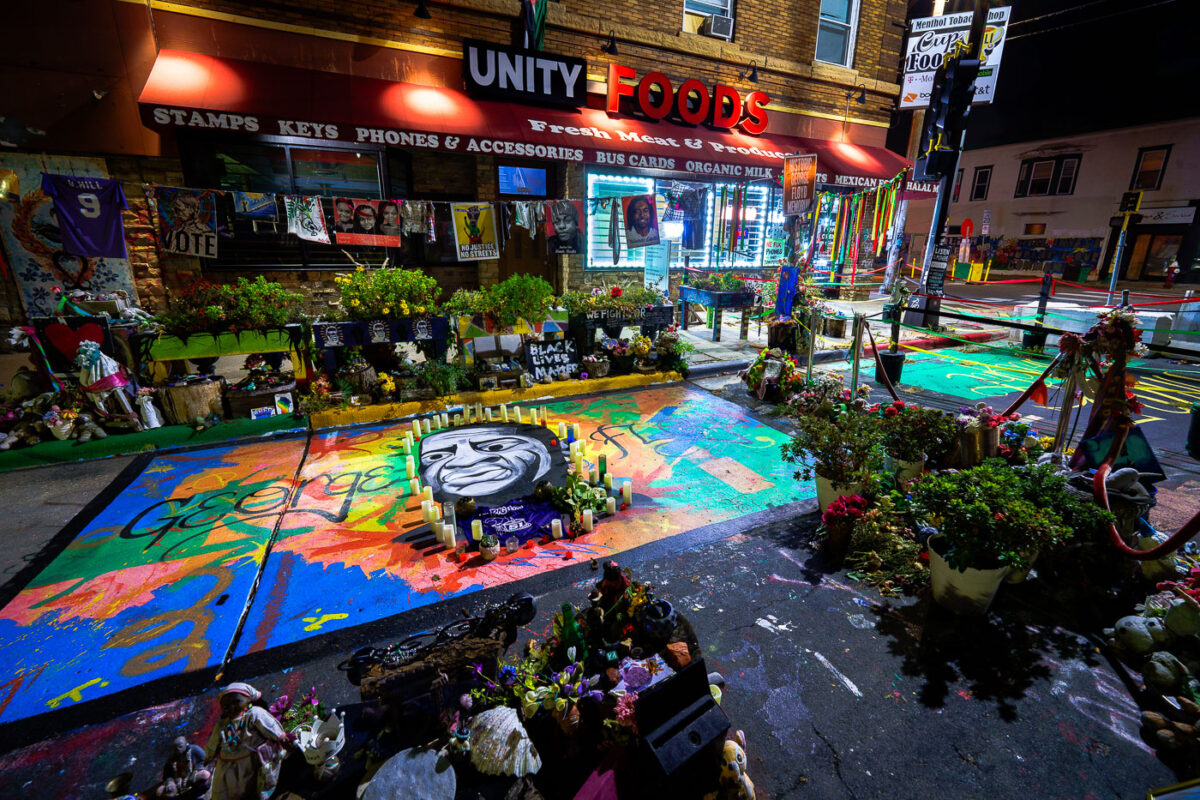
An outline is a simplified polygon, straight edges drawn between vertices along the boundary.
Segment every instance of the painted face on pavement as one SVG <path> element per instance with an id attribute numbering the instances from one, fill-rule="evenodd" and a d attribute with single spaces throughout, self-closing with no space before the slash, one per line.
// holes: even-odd
<path id="1" fill-rule="evenodd" d="M 446 430 L 426 436 L 420 443 L 420 467 L 423 481 L 436 492 L 449 498 L 468 497 L 475 498 L 502 493 L 522 487 L 531 492 L 534 483 L 550 471 L 550 453 L 538 438 L 520 433 L 518 426 L 480 426 Z"/>

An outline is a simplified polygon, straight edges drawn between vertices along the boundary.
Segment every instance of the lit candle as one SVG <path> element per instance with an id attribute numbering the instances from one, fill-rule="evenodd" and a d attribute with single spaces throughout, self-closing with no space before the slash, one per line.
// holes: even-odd
<path id="1" fill-rule="evenodd" d="M 440 428 L 446 428 L 450 427 L 449 419 L 449 415 L 446 413 L 442 413 L 440 416 Z"/>
<path id="2" fill-rule="evenodd" d="M 565 422 L 560 422 L 558 425 L 558 435 L 560 439 L 566 439 L 568 435 L 567 426 Z"/>
<path id="3" fill-rule="evenodd" d="M 611 473 L 606 473 L 603 477 L 604 487 L 607 491 L 611 492 L 613 488 L 613 479 Z"/>
<path id="4" fill-rule="evenodd" d="M 538 409 L 534 408 L 530 410 L 530 420 L 531 424 L 535 425 L 539 425 L 538 418 Z"/>
<path id="5" fill-rule="evenodd" d="M 607 475 L 607 456 L 603 453 L 599 455 L 599 470 L 602 477 Z"/>
<path id="6" fill-rule="evenodd" d="M 486 421 L 490 422 L 494 421 L 493 412 L 492 407 L 485 408 L 485 415 Z"/>
<path id="7" fill-rule="evenodd" d="M 402 450 L 404 454 L 409 455 L 412 453 L 412 445 L 407 437 L 402 441 Z"/>
<path id="8" fill-rule="evenodd" d="M 581 427 L 579 423 L 573 423 L 572 427 L 572 431 L 574 439 L 579 440 L 581 439 Z"/>
<path id="9" fill-rule="evenodd" d="M 551 521 L 551 534 L 554 539 L 561 539 L 563 534 L 562 523 L 558 518 Z"/>
<path id="10" fill-rule="evenodd" d="M 599 483 L 599 472 L 596 468 L 592 468 L 590 472 L 590 480 L 589 482 L 591 486 L 597 486 Z"/>
<path id="11" fill-rule="evenodd" d="M 608 497 L 606 501 L 606 513 L 611 516 L 611 515 L 615 515 L 617 508 L 616 503 L 616 499 L 613 497 Z"/>
<path id="12" fill-rule="evenodd" d="M 590 533 L 593 529 L 593 513 L 591 509 L 585 509 L 582 513 L 582 526 L 585 533 Z"/>
<path id="13" fill-rule="evenodd" d="M 405 431 L 405 442 L 409 448 L 404 452 L 409 453 L 415 446 L 415 441 L 412 433 Z"/>
<path id="14" fill-rule="evenodd" d="M 473 542 L 479 542 L 482 537 L 482 524 L 480 520 L 476 519 L 471 521 L 471 534 Z"/>
<path id="15" fill-rule="evenodd" d="M 427 417 L 422 420 L 423 431 L 424 435 L 429 435 L 431 432 L 431 420 Z"/>
<path id="16" fill-rule="evenodd" d="M 548 410 L 546 406 L 542 406 L 540 410 L 539 416 L 542 425 L 548 425 Z"/>
<path id="17" fill-rule="evenodd" d="M 412 435 L 414 439 L 420 439 L 422 435 L 422 430 L 420 420 L 414 419 L 412 425 L 413 430 Z"/>
<path id="18" fill-rule="evenodd" d="M 476 420 L 481 420 L 483 417 L 482 405 L 479 401 L 475 405 L 475 416 Z"/>
<path id="19" fill-rule="evenodd" d="M 501 404 L 500 409 L 503 422 L 508 423 L 509 421 L 509 413 L 508 409 L 507 404 Z"/>
<path id="20" fill-rule="evenodd" d="M 432 488 L 429 486 L 425 486 L 423 489 L 423 495 L 424 499 L 428 501 L 432 504 L 434 501 Z"/>
<path id="21" fill-rule="evenodd" d="M 434 536 L 436 542 L 440 545 L 444 545 L 444 536 L 442 523 L 435 521 L 431 523 L 431 530 Z"/>
<path id="22" fill-rule="evenodd" d="M 411 479 L 415 476 L 415 465 L 413 455 L 407 455 L 405 458 L 405 462 L 406 478 Z"/>
<path id="23" fill-rule="evenodd" d="M 421 494 L 421 489 L 420 480 L 414 476 L 409 482 L 410 495 L 415 497 Z"/>
<path id="24" fill-rule="evenodd" d="M 422 500 L 421 509 L 422 517 L 422 521 L 426 523 L 431 522 L 431 518 L 430 504 L 428 500 Z"/>
<path id="25" fill-rule="evenodd" d="M 621 485 L 621 495 L 622 503 L 626 505 L 632 505 L 632 485 L 630 480 L 624 480 Z"/>
<path id="26" fill-rule="evenodd" d="M 516 420 L 518 424 L 524 424 L 524 420 L 523 409 L 519 406 L 515 408 L 516 416 Z"/>

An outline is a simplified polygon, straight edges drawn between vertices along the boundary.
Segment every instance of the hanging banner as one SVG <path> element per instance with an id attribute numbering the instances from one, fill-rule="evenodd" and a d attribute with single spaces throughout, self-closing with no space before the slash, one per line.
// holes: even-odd
<path id="1" fill-rule="evenodd" d="M 288 232 L 297 236 L 301 239 L 326 244 L 331 243 L 320 198 L 289 195 L 285 197 L 285 207 L 287 218 Z"/>
<path id="2" fill-rule="evenodd" d="M 654 247 L 647 248 L 645 252 L 644 275 L 644 287 L 666 293 L 669 288 L 669 273 L 673 244 L 668 241 Z"/>
<path id="3" fill-rule="evenodd" d="M 658 245 L 660 241 L 655 194 L 627 196 L 620 198 L 625 224 L 625 236 L 627 248 L 632 249 Z"/>
<path id="4" fill-rule="evenodd" d="M 451 210 L 453 221 L 457 257 L 459 261 L 471 261 L 498 258 L 499 252 L 493 207 L 488 203 L 451 203 Z"/>
<path id="5" fill-rule="evenodd" d="M 799 281 L 799 267 L 782 267 L 779 274 L 776 301 L 774 310 L 778 319 L 787 319 L 791 317 L 797 288 Z"/>
<path id="6" fill-rule="evenodd" d="M 335 225 L 335 237 L 338 244 L 396 247 L 403 246 L 400 210 L 397 202 L 368 199 L 356 199 L 340 197 L 334 200 L 336 218 Z"/>
<path id="7" fill-rule="evenodd" d="M 100 294 L 123 292 L 131 299 L 137 298 L 129 262 L 126 258 L 94 258 L 78 256 L 66 252 L 64 238 L 52 199 L 41 190 L 42 172 L 83 177 L 108 178 L 104 159 L 32 155 L 0 152 L 0 179 L 4 179 L 6 196 L 0 197 L 0 239 L 7 254 L 9 267 L 19 289 L 28 316 L 54 316 L 58 300 L 53 289 L 60 287 L 68 292 L 79 289 Z"/>
<path id="8" fill-rule="evenodd" d="M 159 217 L 161 234 L 160 246 L 164 252 L 208 258 L 217 258 L 217 217 L 214 191 L 158 186 L 153 189 Z"/>
<path id="9" fill-rule="evenodd" d="M 812 205 L 816 190 L 817 158 L 815 154 L 787 156 L 784 160 L 783 182 L 783 216 L 796 216 L 806 213 Z"/>
<path id="10" fill-rule="evenodd" d="M 545 227 L 549 255 L 580 254 L 585 252 L 585 235 L 586 218 L 583 207 L 583 200 L 552 200 L 546 202 Z"/>
<path id="11" fill-rule="evenodd" d="M 276 195 L 267 193 L 245 192 L 233 192 L 235 214 L 239 217 L 255 220 L 266 221 L 277 221 L 277 212 Z"/>
<path id="12" fill-rule="evenodd" d="M 967 40 L 971 26 L 972 12 L 967 12 L 916 19 L 912 21 L 903 62 L 903 84 L 899 108 L 924 108 L 928 106 L 936 70 L 942 65 L 945 56 L 958 42 Z M 989 9 L 981 51 L 981 66 L 975 83 L 973 104 L 987 104 L 993 102 L 1004 42 L 1012 7 L 1002 7 Z"/>

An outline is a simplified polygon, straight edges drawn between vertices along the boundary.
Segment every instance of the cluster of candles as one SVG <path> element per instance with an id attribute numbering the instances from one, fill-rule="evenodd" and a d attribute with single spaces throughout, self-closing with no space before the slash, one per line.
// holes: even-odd
<path id="1" fill-rule="evenodd" d="M 525 423 L 525 409 L 519 406 L 510 407 L 504 403 L 495 409 L 476 403 L 451 416 L 446 413 L 439 413 L 412 420 L 412 432 L 406 432 L 401 446 L 405 459 L 405 468 L 411 497 L 421 496 L 422 520 L 430 526 L 438 542 L 451 550 L 456 547 L 457 522 L 453 503 L 438 504 L 434 499 L 431 486 L 422 488 L 416 470 L 415 456 L 419 439 L 435 431 L 450 427 L 494 421 Z M 607 468 L 607 456 L 602 453 L 598 455 L 597 465 L 589 470 L 585 467 L 586 444 L 582 438 L 580 423 L 558 422 L 558 437 L 568 444 L 569 459 L 577 475 L 594 487 L 603 486 L 607 493 L 606 514 L 612 516 L 617 512 L 617 492 L 623 507 L 632 506 L 632 482 L 624 479 L 618 488 Z M 529 409 L 529 423 L 536 425 L 549 425 L 547 407 Z M 551 521 L 551 536 L 559 540 L 570 524 L 569 516 Z M 588 508 L 580 514 L 584 532 L 592 532 L 595 522 L 593 511 Z M 483 536 L 481 520 L 471 520 L 471 540 L 477 543 Z"/>

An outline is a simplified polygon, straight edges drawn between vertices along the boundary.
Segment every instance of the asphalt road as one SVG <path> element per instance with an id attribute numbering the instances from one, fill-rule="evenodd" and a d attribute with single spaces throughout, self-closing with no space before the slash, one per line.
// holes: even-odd
<path id="1" fill-rule="evenodd" d="M 625 551 L 619 559 L 684 614 L 696 632 L 708 666 L 726 675 L 725 711 L 749 741 L 750 772 L 761 798 L 1048 797 L 1144 798 L 1146 789 L 1174 783 L 1175 774 L 1138 737 L 1137 707 L 1123 668 L 1108 662 L 1088 633 L 1128 609 L 1121 597 L 1110 607 L 1073 605 L 1058 592 L 1064 586 L 1044 579 L 1004 589 L 987 621 L 951 619 L 923 598 L 890 600 L 828 568 L 809 546 L 817 520 L 812 501 L 729 520 Z M 106 780 L 127 769 L 135 774 L 135 789 L 148 788 L 173 736 L 185 734 L 201 742 L 214 720 L 215 688 L 180 693 L 164 703 L 82 728 L 59 716 L 54 730 L 39 731 L 34 719 L 0 757 L 0 783 L 13 795 L 46 798 L 101 797 Z M 553 611 L 565 601 L 581 603 L 597 574 L 586 562 L 409 611 L 373 625 L 325 636 L 306 649 L 266 651 L 219 680 L 250 680 L 269 696 L 316 687 L 326 702 L 349 708 L 352 722 L 347 754 L 359 751 L 372 734 L 370 725 L 359 720 L 356 691 L 335 668 L 338 661 L 360 646 L 385 643 L 454 619 L 464 610 L 522 589 L 537 595 L 539 615 L 524 634 L 545 634 Z M 59 481 L 52 492 L 30 490 L 44 470 L 21 474 L 18 491 L 2 490 L 5 513 L 13 519 L 54 518 L 58 503 L 87 503 L 116 463 L 99 466 L 91 483 Z M 2 526 L 0 550 L 18 554 L 37 544 L 15 526 Z M 728 377 L 699 382 L 735 402 L 755 405 Z"/>

